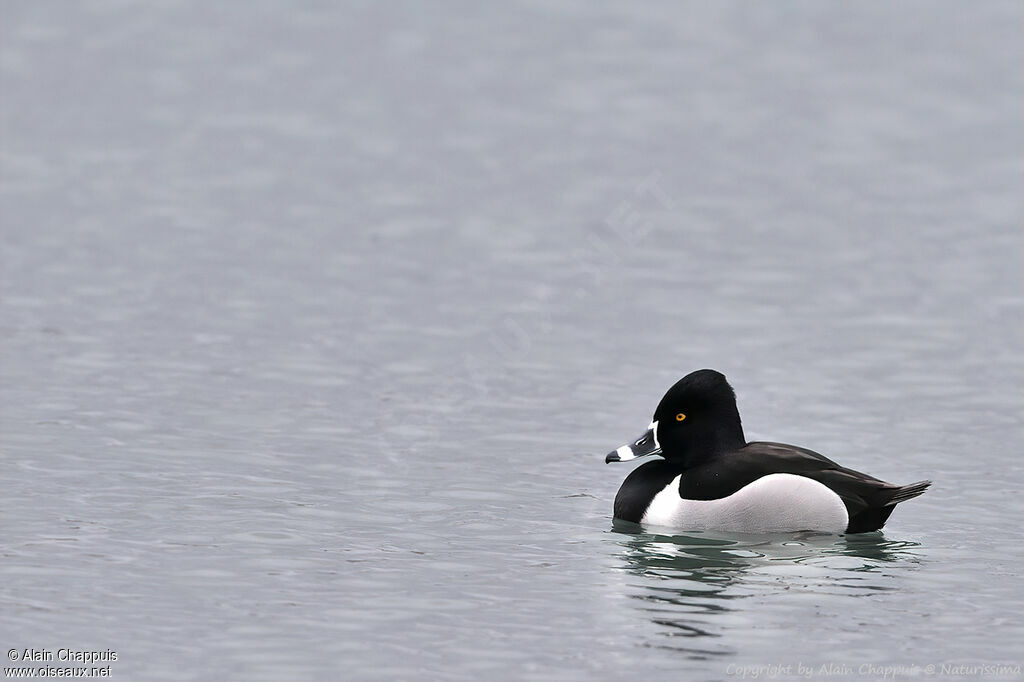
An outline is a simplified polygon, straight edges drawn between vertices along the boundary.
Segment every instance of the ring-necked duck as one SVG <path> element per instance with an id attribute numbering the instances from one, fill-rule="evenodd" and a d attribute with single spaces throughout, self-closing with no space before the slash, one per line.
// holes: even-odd
<path id="1" fill-rule="evenodd" d="M 619 462 L 657 454 L 663 458 L 640 466 L 625 479 L 616 496 L 613 516 L 626 521 L 674 527 L 685 530 L 715 530 L 739 532 L 779 532 L 810 530 L 840 533 L 863 533 L 881 528 L 897 504 L 922 494 L 932 482 L 923 481 L 903 486 L 892 484 L 842 466 L 813 451 L 788 444 L 745 441 L 733 389 L 720 372 L 706 369 L 691 373 L 676 383 L 663 397 L 645 434 L 631 444 L 623 445 L 606 456 L 606 462 Z"/>

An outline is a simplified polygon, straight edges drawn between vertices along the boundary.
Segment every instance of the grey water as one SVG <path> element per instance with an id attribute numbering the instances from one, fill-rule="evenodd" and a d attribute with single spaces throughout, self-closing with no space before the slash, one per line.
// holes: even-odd
<path id="1" fill-rule="evenodd" d="M 4 2 L 0 27 L 0 637 L 5 666 L 68 667 L 68 651 L 104 653 L 112 680 L 346 679 L 715 680 L 749 677 L 1020 678 L 1022 634 L 1022 422 L 1024 418 L 1024 129 L 1024 9 L 1015 2 L 804 2 L 214 3 L 169 0 L 153 3 Z M 699 534 L 613 525 L 611 501 L 631 465 L 605 466 L 604 454 L 642 432 L 663 392 L 683 374 L 705 366 L 724 371 L 736 389 L 748 438 L 797 443 L 893 483 L 935 480 L 927 495 L 899 506 L 882 532 L 856 536 Z"/>

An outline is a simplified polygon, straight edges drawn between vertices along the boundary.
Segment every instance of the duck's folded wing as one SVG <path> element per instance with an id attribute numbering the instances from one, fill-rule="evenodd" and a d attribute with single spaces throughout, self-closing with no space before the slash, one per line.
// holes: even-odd
<path id="1" fill-rule="evenodd" d="M 832 489 L 843 500 L 851 517 L 869 508 L 890 505 L 903 500 L 898 498 L 903 487 L 886 482 L 861 472 L 846 468 L 818 453 L 807 449 L 785 444 L 765 442 L 752 442 L 739 450 L 708 465 L 698 467 L 684 475 L 681 482 L 681 496 L 687 499 L 716 499 L 728 496 L 757 479 L 770 474 L 785 473 L 804 476 L 820 482 Z"/>

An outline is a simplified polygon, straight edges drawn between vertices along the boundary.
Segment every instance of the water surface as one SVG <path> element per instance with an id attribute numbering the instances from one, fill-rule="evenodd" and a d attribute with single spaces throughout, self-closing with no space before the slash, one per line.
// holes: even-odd
<path id="1" fill-rule="evenodd" d="M 0 642 L 9 648 L 116 650 L 112 678 L 137 680 L 276 679 L 707 679 L 836 670 L 848 676 L 942 676 L 942 665 L 1021 665 L 1020 505 L 1024 295 L 1022 248 L 1021 8 L 1014 3 L 789 4 L 657 3 L 627 8 L 580 3 L 283 5 L 259 2 L 223 6 L 174 0 L 153 5 L 9 3 L 0 26 L 0 262 Z M 683 374 L 703 366 L 722 370 L 735 385 L 748 438 L 797 443 L 892 482 L 936 481 L 927 495 L 897 508 L 884 532 L 860 536 L 728 536 L 612 526 L 612 498 L 630 466 L 604 466 L 603 455 L 643 430 L 663 392 Z"/>

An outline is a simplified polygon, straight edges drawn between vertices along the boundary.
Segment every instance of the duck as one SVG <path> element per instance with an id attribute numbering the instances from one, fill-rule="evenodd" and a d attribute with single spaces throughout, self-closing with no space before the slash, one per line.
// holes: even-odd
<path id="1" fill-rule="evenodd" d="M 906 485 L 893 484 L 843 466 L 812 450 L 778 442 L 746 442 L 733 388 L 721 372 L 702 368 L 683 377 L 669 389 L 661 400 L 644 435 L 606 455 L 605 463 L 624 462 L 652 456 L 660 456 L 634 469 L 623 482 L 614 500 L 614 519 L 646 525 L 665 526 L 684 531 L 714 531 L 748 533 L 811 531 L 839 534 L 867 533 L 881 529 L 897 505 L 923 494 L 932 483 L 928 479 Z"/>

